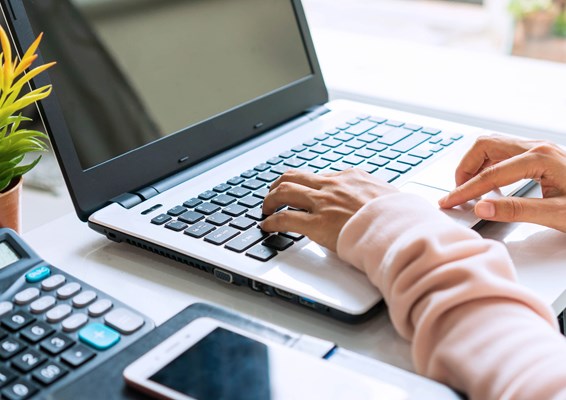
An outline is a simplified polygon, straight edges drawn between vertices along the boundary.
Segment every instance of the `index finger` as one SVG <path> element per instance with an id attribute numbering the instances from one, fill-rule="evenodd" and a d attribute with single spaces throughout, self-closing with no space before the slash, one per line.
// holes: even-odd
<path id="1" fill-rule="evenodd" d="M 540 177 L 537 169 L 541 167 L 533 156 L 527 153 L 527 154 L 514 157 L 487 168 L 480 173 L 461 185 L 457 187 L 445 197 L 439 200 L 440 207 L 445 208 L 450 208 L 481 196 L 493 190 L 516 182 L 522 179 L 531 179 Z"/>
<path id="2" fill-rule="evenodd" d="M 303 171 L 296 169 L 291 169 L 280 176 L 274 181 L 270 187 L 270 192 L 277 188 L 281 183 L 286 182 L 294 183 L 314 189 L 320 189 L 322 186 L 322 177 L 311 172 Z"/>

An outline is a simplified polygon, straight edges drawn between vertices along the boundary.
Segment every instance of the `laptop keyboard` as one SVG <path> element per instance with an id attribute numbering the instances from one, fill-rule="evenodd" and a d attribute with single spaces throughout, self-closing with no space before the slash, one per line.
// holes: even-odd
<path id="1" fill-rule="evenodd" d="M 462 134 L 442 132 L 438 129 L 367 115 L 361 115 L 326 132 L 321 133 L 249 170 L 186 201 L 151 219 L 151 223 L 224 248 L 263 261 L 267 261 L 288 248 L 295 242 L 301 240 L 303 236 L 292 232 L 268 233 L 259 229 L 258 223 L 267 217 L 261 212 L 262 204 L 272 182 L 289 169 L 296 168 L 317 173 L 340 171 L 350 168 L 360 168 L 375 176 L 388 182 L 392 182 L 462 138 Z"/>

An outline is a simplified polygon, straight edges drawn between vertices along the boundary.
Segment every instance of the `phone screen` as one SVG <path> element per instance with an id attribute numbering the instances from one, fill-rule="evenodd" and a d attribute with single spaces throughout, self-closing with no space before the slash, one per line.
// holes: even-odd
<path id="1" fill-rule="evenodd" d="M 153 375 L 149 379 L 155 382 L 197 399 L 224 399 L 228 400 L 251 399 L 271 399 L 269 356 L 268 347 L 264 344 L 217 326 L 213 331 Z"/>

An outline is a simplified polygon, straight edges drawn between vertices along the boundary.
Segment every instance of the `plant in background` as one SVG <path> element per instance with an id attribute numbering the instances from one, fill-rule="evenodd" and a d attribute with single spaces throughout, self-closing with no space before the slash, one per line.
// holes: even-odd
<path id="1" fill-rule="evenodd" d="M 0 40 L 2 51 L 0 55 L 0 193 L 9 187 L 11 183 L 36 166 L 40 159 L 40 155 L 30 163 L 21 165 L 27 153 L 45 151 L 47 147 L 47 136 L 41 132 L 22 128 L 22 123 L 31 119 L 23 116 L 20 112 L 25 107 L 48 96 L 51 92 L 51 84 L 22 94 L 22 90 L 27 89 L 26 86 L 31 79 L 56 63 L 52 62 L 25 72 L 37 58 L 36 51 L 41 40 L 42 34 L 36 39 L 25 53 L 18 63 L 17 57 L 12 61 L 12 51 L 10 43 L 5 31 L 0 26 Z"/>
<path id="2" fill-rule="evenodd" d="M 510 0 L 509 5 L 509 10 L 514 17 L 518 20 L 524 18 L 526 15 L 542 11 L 547 11 L 553 9 L 553 0 Z"/>

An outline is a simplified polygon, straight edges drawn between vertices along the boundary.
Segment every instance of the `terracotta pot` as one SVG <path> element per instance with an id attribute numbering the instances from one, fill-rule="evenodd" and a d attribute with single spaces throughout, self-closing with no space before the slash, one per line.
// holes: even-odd
<path id="1" fill-rule="evenodd" d="M 10 228 L 21 234 L 21 212 L 20 210 L 22 186 L 23 180 L 21 177 L 11 183 L 6 190 L 0 193 L 0 227 L 5 227 Z"/>
<path id="2" fill-rule="evenodd" d="M 522 21 L 525 33 L 526 38 L 539 39 L 544 38 L 549 36 L 556 16 L 554 12 L 550 11 L 537 11 L 525 15 Z"/>

